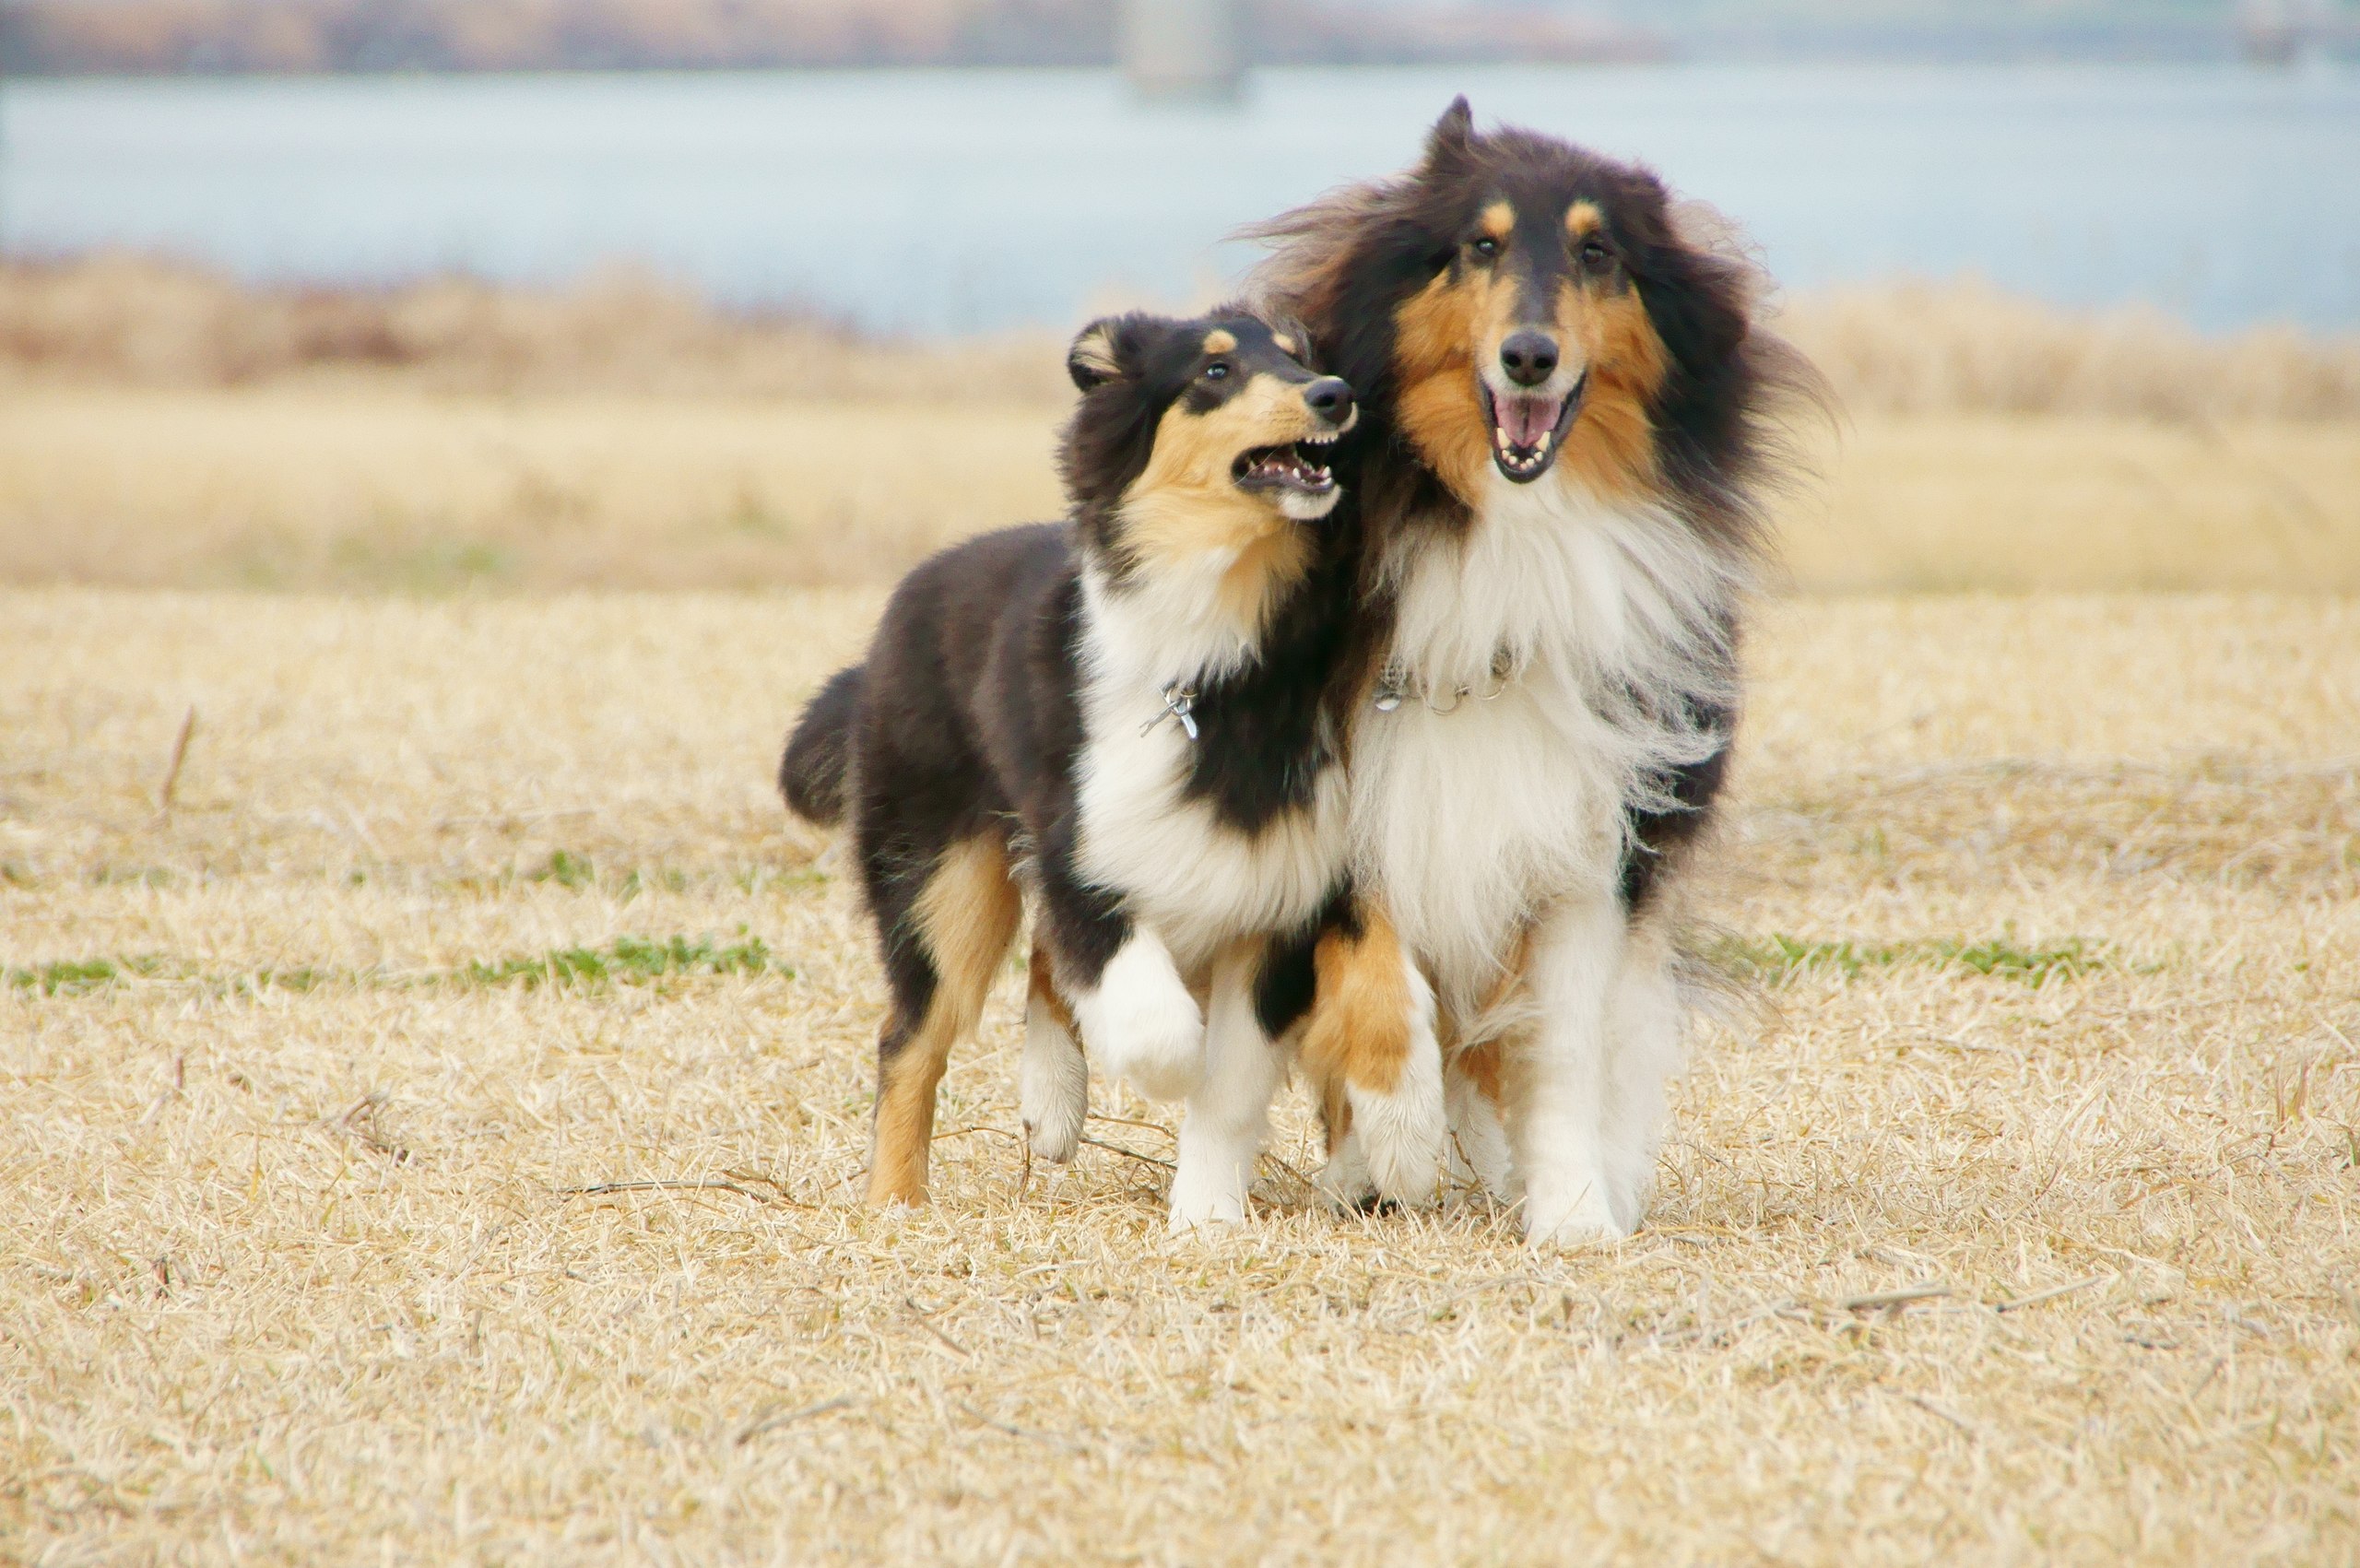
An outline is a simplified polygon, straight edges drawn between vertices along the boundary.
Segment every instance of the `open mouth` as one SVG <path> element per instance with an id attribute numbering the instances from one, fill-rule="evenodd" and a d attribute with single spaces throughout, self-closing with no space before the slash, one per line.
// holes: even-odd
<path id="1" fill-rule="evenodd" d="M 1252 449 L 1241 454 L 1233 465 L 1233 482 L 1246 490 L 1275 490 L 1321 497 L 1334 490 L 1336 482 L 1323 449 L 1332 444 L 1335 436 L 1306 437 L 1294 442 Z"/>
<path id="2" fill-rule="evenodd" d="M 1543 475 L 1555 460 L 1566 433 L 1578 411 L 1587 379 L 1586 375 L 1563 397 L 1530 394 L 1497 394 L 1484 379 L 1478 377 L 1479 391 L 1493 434 L 1494 462 L 1502 474 L 1515 483 L 1529 483 Z"/>

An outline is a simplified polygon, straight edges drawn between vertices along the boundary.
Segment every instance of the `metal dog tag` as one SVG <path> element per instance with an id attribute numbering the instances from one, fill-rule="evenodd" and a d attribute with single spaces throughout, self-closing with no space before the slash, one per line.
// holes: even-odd
<path id="1" fill-rule="evenodd" d="M 1150 733 L 1168 717 L 1176 719 L 1187 739 L 1193 742 L 1198 738 L 1199 729 L 1193 716 L 1193 707 L 1197 695 L 1195 690 L 1183 688 L 1175 683 L 1163 689 L 1162 692 L 1164 707 L 1162 712 L 1142 727 L 1141 736 Z"/>

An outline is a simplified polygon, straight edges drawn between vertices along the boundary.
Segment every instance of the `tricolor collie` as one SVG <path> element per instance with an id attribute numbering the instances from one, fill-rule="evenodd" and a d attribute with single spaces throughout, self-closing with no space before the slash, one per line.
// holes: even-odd
<path id="1" fill-rule="evenodd" d="M 1021 1097 L 1032 1147 L 1055 1161 L 1071 1157 L 1086 1115 L 1087 1070 L 1074 1031 L 1102 1065 L 1155 1098 L 1188 1100 L 1171 1203 L 1174 1227 L 1239 1219 L 1290 1034 L 1311 1000 L 1309 946 L 1344 878 L 1347 808 L 1342 745 L 1356 537 L 1331 521 L 1340 495 L 1325 454 L 1359 418 L 1351 387 L 1307 368 L 1300 337 L 1239 309 L 1191 321 L 1129 315 L 1092 324 L 1074 342 L 1068 367 L 1083 395 L 1063 439 L 1071 523 L 997 532 L 943 552 L 913 571 L 891 597 L 865 664 L 834 676 L 798 721 L 781 766 L 789 806 L 817 822 L 848 817 L 892 997 L 881 1035 L 869 1201 L 924 1202 L 936 1091 L 953 1042 L 970 1031 L 1021 917 L 1020 884 L 1032 893 L 1035 941 Z M 1398 1099 L 1433 1108 L 1409 1133 L 1398 1185 L 1410 1196 L 1433 1183 L 1443 1141 L 1438 1066 L 1422 1083 L 1386 1082 Z"/>
<path id="2" fill-rule="evenodd" d="M 1672 885 L 1721 791 L 1736 708 L 1738 616 L 1758 561 L 1759 497 L 1788 394 L 1808 390 L 1808 368 L 1754 324 L 1754 274 L 1674 209 L 1652 174 L 1528 131 L 1476 134 L 1462 99 L 1434 126 L 1422 162 L 1403 177 L 1342 191 L 1263 228 L 1278 246 L 1261 278 L 1271 301 L 1308 324 L 1316 353 L 1361 390 L 1365 420 L 1346 472 L 1365 538 L 1368 662 L 1351 740 L 1351 840 L 1367 929 L 1323 945 L 1321 994 L 1396 987 L 1404 949 L 1441 998 L 1453 1134 L 1469 1164 L 1521 1212 L 1536 1244 L 1625 1236 L 1645 1210 L 1682 1021 L 1668 908 Z M 1354 1182 L 1357 1136 L 1331 1125 L 1331 1181 Z"/>

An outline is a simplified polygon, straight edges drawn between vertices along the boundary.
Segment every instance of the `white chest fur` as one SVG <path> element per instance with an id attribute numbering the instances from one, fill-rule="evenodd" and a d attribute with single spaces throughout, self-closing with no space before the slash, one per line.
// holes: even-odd
<path id="1" fill-rule="evenodd" d="M 1488 993 L 1523 921 L 1566 896 L 1608 893 L 1618 872 L 1629 806 L 1660 800 L 1665 770 L 1707 755 L 1714 741 L 1687 720 L 1689 696 L 1720 696 L 1727 678 L 1718 627 L 1740 587 L 1737 570 L 1668 511 L 1603 506 L 1555 477 L 1518 488 L 1494 477 L 1483 510 L 1463 538 L 1426 537 L 1393 565 L 1399 605 L 1389 667 L 1409 690 L 1397 709 L 1363 714 L 1351 767 L 1353 850 L 1359 872 L 1382 890 L 1400 931 L 1454 1006 Z M 1460 686 L 1473 693 L 1444 713 Z"/>
<path id="2" fill-rule="evenodd" d="M 1221 945 L 1240 936 L 1296 925 L 1318 912 L 1341 871 L 1345 856 L 1346 788 L 1339 770 L 1328 770 L 1308 808 L 1283 814 L 1251 834 L 1221 821 L 1209 803 L 1185 796 L 1198 745 L 1167 709 L 1165 691 L 1198 688 L 1254 654 L 1210 602 L 1210 586 L 1201 607 L 1171 584 L 1152 595 L 1112 592 L 1092 573 L 1084 578 L 1086 628 L 1081 706 L 1086 737 L 1079 771 L 1080 870 L 1088 880 L 1123 895 L 1136 915 L 1156 927 L 1183 970 L 1198 973 Z"/>

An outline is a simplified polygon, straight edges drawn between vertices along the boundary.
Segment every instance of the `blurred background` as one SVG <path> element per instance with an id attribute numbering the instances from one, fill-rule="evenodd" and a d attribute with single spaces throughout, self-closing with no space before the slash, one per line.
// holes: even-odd
<path id="1" fill-rule="evenodd" d="M 2360 8 L 2325 0 L 6 0 L 0 23 L 0 571 L 9 581 L 362 588 L 869 583 L 959 533 L 1051 512 L 1061 338 L 1105 307 L 1206 303 L 1254 260 L 1227 232 L 1336 183 L 1400 167 L 1447 100 L 1642 160 L 1742 225 L 1784 288 L 1781 323 L 1828 371 L 1847 417 L 1786 516 L 1792 585 L 1805 590 L 2360 585 Z"/>

